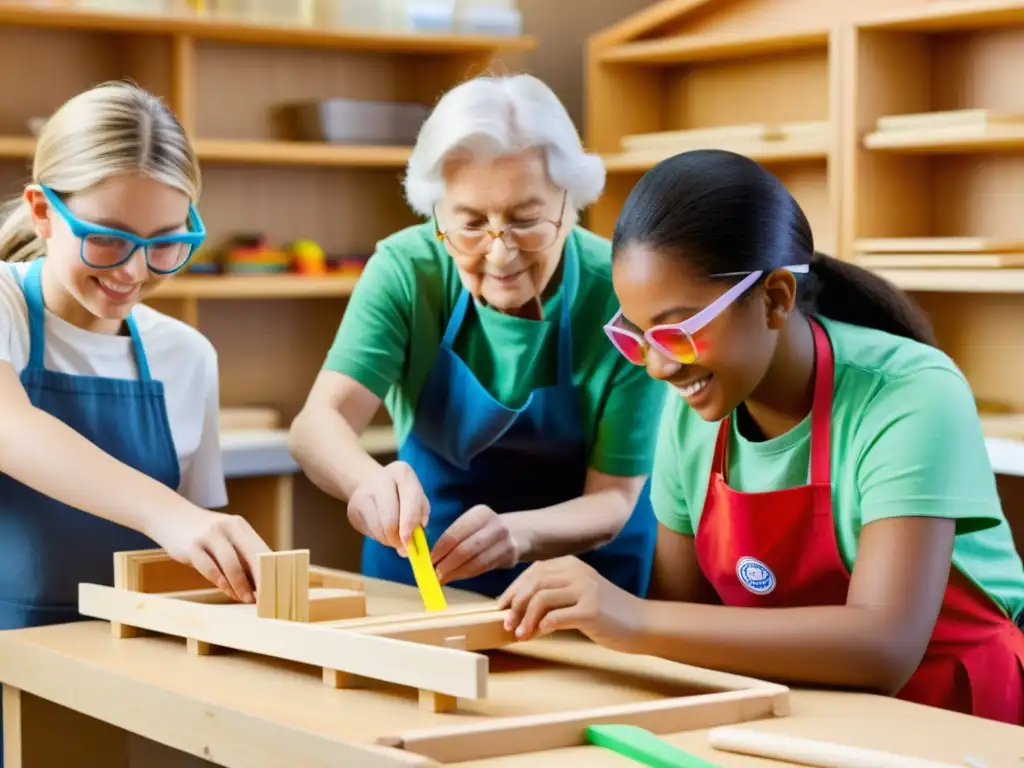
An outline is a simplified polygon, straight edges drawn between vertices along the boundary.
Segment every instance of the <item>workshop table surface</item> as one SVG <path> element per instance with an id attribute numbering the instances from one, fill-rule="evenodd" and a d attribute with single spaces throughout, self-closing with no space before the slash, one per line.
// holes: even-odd
<path id="1" fill-rule="evenodd" d="M 448 723 L 460 714 L 435 714 L 418 708 L 415 692 L 392 688 L 337 690 L 320 683 L 321 669 L 233 651 L 208 657 L 187 654 L 182 639 L 153 635 L 119 640 L 111 636 L 107 622 L 90 621 L 0 633 L 0 681 L 9 689 L 7 702 L 21 690 L 20 718 L 5 711 L 5 729 L 20 727 L 24 740 L 24 761 L 5 768 L 87 764 L 81 756 L 65 761 L 70 749 L 85 748 L 99 766 L 125 765 L 122 742 L 132 734 L 223 765 L 369 765 L 377 736 Z M 987 768 L 1024 768 L 1024 729 L 874 695 L 793 689 L 790 716 L 745 723 L 743 727 L 965 765 L 983 765 Z M 530 657 L 571 658 L 573 663 L 564 669 L 529 668 L 531 660 L 505 683 L 492 685 L 486 700 L 466 702 L 464 717 L 519 715 L 656 699 L 674 694 L 668 689 L 674 669 L 693 670 L 658 659 L 617 654 L 585 641 L 565 637 L 530 640 Z M 497 768 L 501 766 L 623 768 L 638 764 L 600 747 L 581 746 L 459 763 L 460 768 Z M 662 736 L 668 741 L 719 766 L 752 768 L 783 763 L 716 751 L 708 745 L 706 729 Z M 367 579 L 367 607 L 370 614 L 401 613 L 423 610 L 416 589 Z M 449 603 L 478 603 L 481 598 L 449 590 Z M 591 660 L 613 661 L 605 673 L 585 674 Z M 617 668 L 651 678 L 641 685 Z M 353 743 L 366 752 L 348 752 Z"/>

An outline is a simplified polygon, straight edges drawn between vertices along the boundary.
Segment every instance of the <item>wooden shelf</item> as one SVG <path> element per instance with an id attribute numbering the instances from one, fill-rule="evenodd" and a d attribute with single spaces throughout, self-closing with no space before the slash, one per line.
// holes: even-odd
<path id="1" fill-rule="evenodd" d="M 267 299 L 345 297 L 350 295 L 358 278 L 346 275 L 308 276 L 287 274 L 247 275 L 191 275 L 185 274 L 171 279 L 152 295 L 157 299 Z"/>
<path id="2" fill-rule="evenodd" d="M 829 33 L 824 27 L 780 33 L 760 34 L 738 34 L 728 33 L 696 35 L 688 35 L 620 44 L 608 48 L 597 55 L 600 62 L 657 65 L 668 65 L 753 56 L 824 47 L 828 45 Z"/>
<path id="3" fill-rule="evenodd" d="M 967 293 L 1024 293 L 1024 269 L 880 269 L 872 271 L 906 291 L 946 292 Z"/>
<path id="4" fill-rule="evenodd" d="M 997 152 L 1011 150 L 1024 150 L 1024 124 L 990 124 L 973 127 L 957 127 L 909 130 L 905 131 L 888 130 L 869 133 L 864 138 L 864 148 L 881 151 L 928 154 Z"/>
<path id="5" fill-rule="evenodd" d="M 214 139 L 200 139 L 195 142 L 196 151 L 202 163 L 364 168 L 399 169 L 405 166 L 411 152 L 411 147 L 330 144 L 311 142 Z M 36 141 L 31 137 L 0 137 L 0 158 L 19 159 L 32 157 Z"/>
<path id="6" fill-rule="evenodd" d="M 0 137 L 0 158 L 15 159 L 32 158 L 35 146 L 35 139 L 31 137 Z"/>
<path id="7" fill-rule="evenodd" d="M 929 32 L 943 32 L 1005 27 L 1024 23 L 1024 6 L 1017 0 L 939 0 L 928 3 L 879 14 L 858 23 L 858 27 L 865 29 Z"/>
<path id="8" fill-rule="evenodd" d="M 745 3 L 711 2 L 704 0 L 661 0 L 593 36 L 588 47 L 586 145 L 603 158 L 608 176 L 603 196 L 587 210 L 587 225 L 597 233 L 609 237 L 637 176 L 667 157 L 704 146 L 739 153 L 768 166 L 800 203 L 810 222 L 820 250 L 835 254 L 840 216 L 838 96 L 842 85 L 841 48 L 833 34 L 838 19 L 847 15 L 849 3 L 838 0 L 754 0 Z M 738 128 L 820 125 L 820 135 L 751 135 Z"/>
<path id="9" fill-rule="evenodd" d="M 201 161 L 208 163 L 225 163 L 308 166 L 397 169 L 405 166 L 411 152 L 410 147 L 378 146 L 362 146 L 305 142 L 200 139 L 196 141 L 196 151 Z"/>
<path id="10" fill-rule="evenodd" d="M 412 33 L 408 32 L 321 28 L 299 24 L 257 23 L 235 19 L 184 13 L 178 14 L 126 12 L 121 13 L 79 8 L 43 7 L 21 3 L 0 3 L 0 26 L 17 26 L 133 34 L 186 35 L 197 39 L 254 45 L 313 47 L 406 54 L 455 54 L 494 51 L 524 51 L 536 47 L 536 39 L 529 36 L 502 36 Z"/>
<path id="11" fill-rule="evenodd" d="M 786 142 L 776 142 L 777 146 L 773 146 L 767 141 L 763 146 L 755 151 L 745 152 L 737 148 L 722 145 L 721 149 L 739 152 L 760 163 L 771 164 L 794 162 L 820 161 L 825 162 L 829 156 L 829 151 L 827 146 L 814 147 L 803 143 L 790 145 Z M 609 173 L 643 173 L 662 160 L 677 153 L 629 152 L 601 156 Z"/>

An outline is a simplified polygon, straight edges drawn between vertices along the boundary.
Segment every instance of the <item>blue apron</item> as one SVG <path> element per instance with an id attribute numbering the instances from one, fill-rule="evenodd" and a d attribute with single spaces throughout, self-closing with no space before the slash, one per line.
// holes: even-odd
<path id="1" fill-rule="evenodd" d="M 0 630 L 30 627 L 75 621 L 83 618 L 77 611 L 79 581 L 113 585 L 113 552 L 157 547 L 152 540 L 138 532 L 68 506 L 39 493 L 0 472 Z M 22 287 L 28 309 L 31 359 L 19 377 L 33 405 L 57 418 L 115 458 L 174 489 L 180 484 L 180 471 L 165 404 L 162 382 L 152 379 L 135 320 L 130 315 L 127 320 L 139 376 L 139 381 L 73 375 L 45 369 L 44 309 L 41 280 L 42 258 L 31 264 Z M 2 736 L 0 732 L 0 762 L 2 766 Z"/>
<path id="2" fill-rule="evenodd" d="M 479 503 L 501 513 L 543 508 L 582 496 L 589 463 L 579 415 L 580 392 L 572 381 L 572 339 L 569 311 L 578 286 L 579 267 L 577 249 L 571 237 L 566 241 L 563 291 L 558 332 L 557 383 L 533 390 L 520 408 L 508 408 L 493 397 L 452 349 L 468 308 L 474 305 L 467 290 L 463 289 L 449 321 L 437 355 L 418 400 L 413 427 L 397 456 L 414 470 L 430 502 L 430 517 L 425 533 L 431 546 L 460 515 Z M 647 594 L 656 536 L 656 522 L 650 502 L 648 480 L 626 525 L 613 541 L 579 556 L 612 582 L 635 595 Z M 365 575 L 407 584 L 415 584 L 410 564 L 393 549 L 366 536 L 362 552 L 362 571 Z M 454 586 L 496 598 L 529 564 L 521 564 L 513 568 L 496 570 L 450 583 Z"/>

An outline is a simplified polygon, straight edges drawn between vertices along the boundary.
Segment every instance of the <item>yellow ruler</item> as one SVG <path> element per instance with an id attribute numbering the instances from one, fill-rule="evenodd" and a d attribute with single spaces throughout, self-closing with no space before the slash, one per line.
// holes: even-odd
<path id="1" fill-rule="evenodd" d="M 430 551 L 422 527 L 416 526 L 408 548 L 408 554 L 415 578 L 427 611 L 443 611 L 447 609 L 446 601 L 435 570 L 431 561 Z"/>

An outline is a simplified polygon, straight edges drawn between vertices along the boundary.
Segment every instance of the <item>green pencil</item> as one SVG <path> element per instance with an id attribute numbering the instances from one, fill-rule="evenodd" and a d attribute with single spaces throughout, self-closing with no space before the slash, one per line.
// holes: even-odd
<path id="1" fill-rule="evenodd" d="M 671 745 L 647 730 L 637 726 L 616 724 L 588 726 L 586 730 L 587 742 L 609 749 L 635 761 L 656 768 L 719 768 L 716 765 Z"/>

